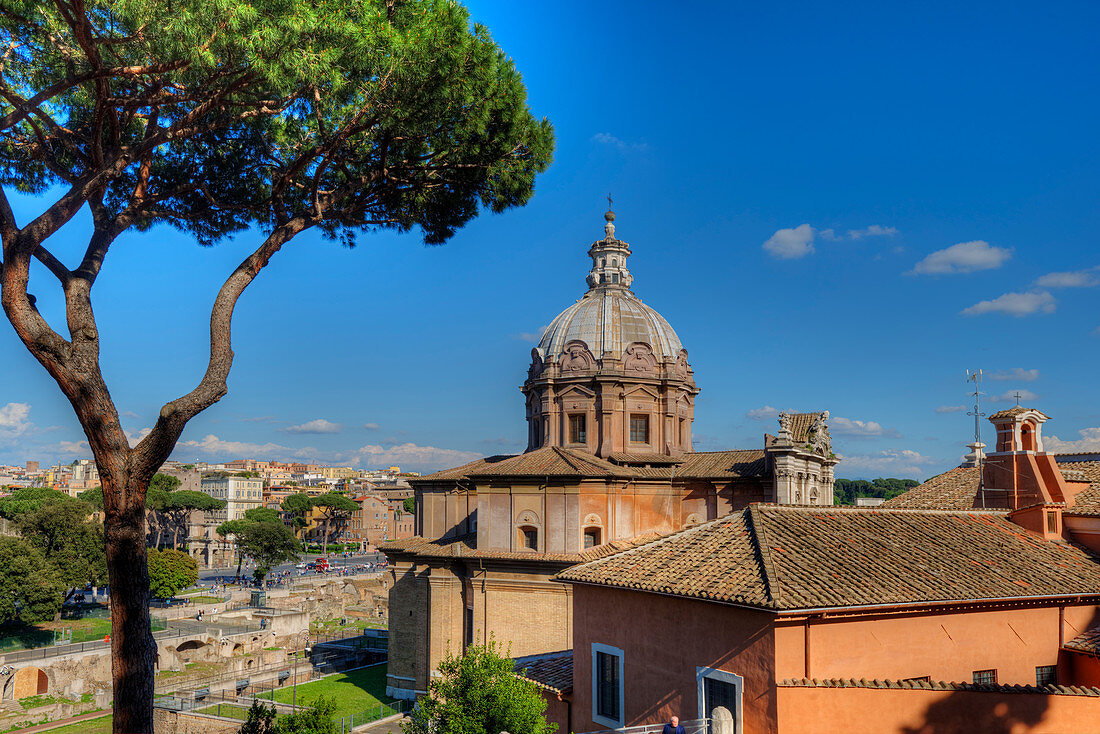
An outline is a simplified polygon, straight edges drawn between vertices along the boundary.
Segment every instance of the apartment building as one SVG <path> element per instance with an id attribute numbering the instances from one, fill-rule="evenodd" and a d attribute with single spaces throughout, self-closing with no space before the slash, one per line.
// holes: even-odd
<path id="1" fill-rule="evenodd" d="M 201 491 L 217 499 L 224 500 L 227 504 L 225 509 L 212 512 L 208 514 L 219 521 L 241 519 L 249 509 L 261 507 L 263 503 L 263 483 L 262 479 L 227 476 L 208 476 L 201 480 Z"/>

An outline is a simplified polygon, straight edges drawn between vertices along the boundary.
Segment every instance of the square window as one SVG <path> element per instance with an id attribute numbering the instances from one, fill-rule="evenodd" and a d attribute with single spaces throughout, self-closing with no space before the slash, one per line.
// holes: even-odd
<path id="1" fill-rule="evenodd" d="M 538 533 L 537 529 L 531 528 L 522 528 L 521 530 L 524 547 L 531 550 L 537 550 L 538 544 Z"/>
<path id="2" fill-rule="evenodd" d="M 631 415 L 630 420 L 630 443 L 636 443 L 649 444 L 649 415 Z"/>
<path id="3" fill-rule="evenodd" d="M 587 549 L 600 545 L 600 528 L 587 528 L 584 532 L 584 548 Z"/>
<path id="4" fill-rule="evenodd" d="M 979 670 L 973 672 L 973 684 L 994 685 L 997 683 L 997 669 L 989 669 L 987 670 Z"/>
<path id="5" fill-rule="evenodd" d="M 570 443 L 586 443 L 586 415 L 582 414 L 574 414 L 569 416 Z"/>
<path id="6" fill-rule="evenodd" d="M 1046 512 L 1047 528 L 1048 533 L 1056 533 L 1058 529 L 1057 514 L 1054 512 Z"/>
<path id="7" fill-rule="evenodd" d="M 1057 685 L 1057 667 L 1054 665 L 1049 665 L 1045 666 L 1036 666 L 1036 685 L 1040 687 L 1048 685 Z"/>

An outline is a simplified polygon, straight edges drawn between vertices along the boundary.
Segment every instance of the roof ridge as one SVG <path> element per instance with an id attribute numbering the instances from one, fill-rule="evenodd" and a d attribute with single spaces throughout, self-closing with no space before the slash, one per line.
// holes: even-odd
<path id="1" fill-rule="evenodd" d="M 963 514 L 1005 515 L 1010 511 L 1003 508 L 976 508 L 956 509 L 922 508 L 870 506 L 836 505 L 789 505 L 770 502 L 758 502 L 751 505 L 774 511 L 826 512 L 830 511 L 841 512 L 886 513 L 900 514 L 904 513 L 917 514 L 952 515 Z"/>
<path id="2" fill-rule="evenodd" d="M 780 588 L 778 574 L 774 569 L 771 560 L 770 548 L 765 552 L 767 545 L 766 531 L 762 522 L 758 522 L 757 515 L 761 513 L 756 504 L 751 504 L 744 510 L 752 545 L 759 562 L 767 597 L 771 603 L 778 606 Z"/>

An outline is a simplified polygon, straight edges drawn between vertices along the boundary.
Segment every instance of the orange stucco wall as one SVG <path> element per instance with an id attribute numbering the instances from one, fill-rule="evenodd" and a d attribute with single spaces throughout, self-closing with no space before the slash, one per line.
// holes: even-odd
<path id="1" fill-rule="evenodd" d="M 813 678 L 900 679 L 929 676 L 936 681 L 971 682 L 975 670 L 997 669 L 1000 684 L 1036 684 L 1036 666 L 1058 665 L 1060 643 L 1058 606 L 914 615 L 811 619 L 808 628 L 804 621 L 779 622 L 775 630 L 777 679 L 809 677 Z M 1100 609 L 1093 605 L 1065 607 L 1063 639 L 1070 639 L 1100 621 Z M 1068 671 L 1059 671 L 1062 682 L 1068 682 Z"/>
<path id="2" fill-rule="evenodd" d="M 1064 651 L 1064 666 L 1070 673 L 1070 678 L 1074 686 L 1100 687 L 1100 658 L 1095 656 L 1076 652 Z"/>
<path id="3" fill-rule="evenodd" d="M 1058 695 L 986 693 L 982 692 L 852 688 L 795 688 L 781 687 L 777 690 L 779 731 L 803 734 L 974 734 L 982 732 L 1001 734 L 1100 734 L 1100 697 Z"/>
<path id="4" fill-rule="evenodd" d="M 775 732 L 773 642 L 770 625 L 774 615 L 685 599 L 575 584 L 574 589 L 574 663 L 573 730 L 582 732 L 606 728 L 592 721 L 591 644 L 596 642 L 623 649 L 624 709 L 627 726 L 665 722 L 672 714 L 688 720 L 698 717 L 696 667 L 701 666 L 727 671 L 744 677 L 744 734 Z"/>

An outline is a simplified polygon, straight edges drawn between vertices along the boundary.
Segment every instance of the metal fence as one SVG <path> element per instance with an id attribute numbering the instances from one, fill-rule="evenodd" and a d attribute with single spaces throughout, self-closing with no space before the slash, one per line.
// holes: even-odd
<path id="1" fill-rule="evenodd" d="M 666 722 L 657 723 L 637 726 L 625 727 L 618 729 L 603 729 L 586 732 L 582 734 L 661 734 Z M 707 734 L 709 727 L 710 719 L 706 718 L 683 720 L 679 722 L 684 729 L 686 734 Z"/>

